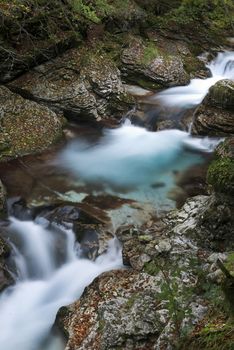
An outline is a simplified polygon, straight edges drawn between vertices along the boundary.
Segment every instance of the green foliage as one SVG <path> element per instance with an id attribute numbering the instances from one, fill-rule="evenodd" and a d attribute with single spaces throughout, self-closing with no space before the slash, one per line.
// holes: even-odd
<path id="1" fill-rule="evenodd" d="M 225 263 L 226 268 L 228 269 L 231 274 L 233 274 L 234 272 L 234 252 L 230 252 L 227 257 L 227 261 Z"/>
<path id="2" fill-rule="evenodd" d="M 87 19 L 95 23 L 99 23 L 100 21 L 100 20 L 97 16 L 94 9 L 93 9 L 89 6 L 84 4 L 82 0 L 74 0 L 72 1 L 72 5 L 73 11 L 77 14 L 82 15 Z"/>
<path id="3" fill-rule="evenodd" d="M 114 10 L 113 6 L 109 4 L 107 0 L 96 0 L 90 1 L 88 6 L 84 0 L 72 0 L 71 4 L 74 12 L 78 19 L 82 15 L 85 19 L 95 23 L 100 23 L 105 16 L 110 15 L 112 14 Z"/>
<path id="4" fill-rule="evenodd" d="M 202 27 L 205 32 L 213 38 L 217 35 L 223 35 L 223 29 L 233 33 L 234 25 L 234 4 L 233 0 L 182 0 L 180 6 L 177 7 L 168 12 L 163 16 L 157 18 L 155 25 L 159 27 L 168 29 L 173 28 L 177 26 L 178 30 L 183 30 L 186 28 L 192 29 L 195 24 L 198 34 Z"/>
<path id="5" fill-rule="evenodd" d="M 184 350 L 189 348 L 191 350 L 203 349 L 204 350 L 234 350 L 234 325 L 227 323 L 219 323 L 217 319 L 216 322 L 206 324 L 204 328 L 200 332 L 191 342 L 188 347 L 184 348 Z"/>

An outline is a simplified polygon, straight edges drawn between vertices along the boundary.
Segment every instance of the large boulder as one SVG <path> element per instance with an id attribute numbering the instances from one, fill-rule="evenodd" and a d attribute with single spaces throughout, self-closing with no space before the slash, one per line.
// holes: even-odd
<path id="1" fill-rule="evenodd" d="M 221 80 L 211 87 L 207 95 L 200 106 L 196 109 L 194 116 L 194 120 L 192 128 L 192 133 L 196 135 L 224 136 L 227 135 L 234 134 L 234 81 L 230 80 Z"/>
<path id="2" fill-rule="evenodd" d="M 189 75 L 184 71 L 183 61 L 179 54 L 171 54 L 167 50 L 165 51 L 156 45 L 155 41 L 149 41 L 143 42 L 142 39 L 134 37 L 127 48 L 124 49 L 122 53 L 121 60 L 123 64 L 122 70 L 129 80 L 136 82 L 143 87 L 160 88 L 176 85 L 186 85 L 189 81 Z"/>
<path id="3" fill-rule="evenodd" d="M 160 289 L 154 283 L 154 278 L 148 275 L 126 270 L 118 271 L 120 270 L 106 273 L 97 278 L 85 291 L 81 299 L 73 304 L 69 307 L 60 309 L 57 319 L 57 323 L 69 337 L 66 350 L 77 349 L 88 349 L 93 350 L 114 348 L 129 349 L 144 348 L 153 349 L 153 344 L 162 330 L 164 324 L 168 318 L 168 314 L 160 320 L 160 312 L 157 311 L 159 301 L 156 296 L 156 292 Z"/>
<path id="4" fill-rule="evenodd" d="M 120 78 L 120 72 L 114 63 L 107 55 L 83 48 L 70 50 L 60 57 L 43 65 L 36 67 L 33 71 L 29 72 L 18 79 L 11 83 L 11 89 L 30 99 L 44 104 L 57 112 L 62 112 L 66 117 L 74 119 L 81 118 L 97 121 L 111 116 L 120 117 L 129 109 L 129 104 L 133 104 L 133 99 L 125 91 Z"/>
<path id="5" fill-rule="evenodd" d="M 19 95 L 11 92 L 8 88 L 1 86 L 0 89 L 0 113 L 1 117 L 0 140 L 0 161 L 12 158 L 16 158 L 24 155 L 36 153 L 44 150 L 60 139 L 62 135 L 63 120 L 46 107 L 25 99 Z"/>

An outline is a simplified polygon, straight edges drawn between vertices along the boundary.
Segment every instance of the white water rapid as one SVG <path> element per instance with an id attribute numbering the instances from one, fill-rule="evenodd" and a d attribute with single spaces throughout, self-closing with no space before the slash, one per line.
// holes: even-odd
<path id="1" fill-rule="evenodd" d="M 220 80 L 225 79 L 234 79 L 234 52 L 225 52 L 217 54 L 217 56 L 211 63 L 207 64 L 207 67 L 210 71 L 211 77 L 204 79 L 192 79 L 189 85 L 170 88 L 165 90 L 160 93 L 153 96 L 152 99 L 159 100 L 163 105 L 171 107 L 190 108 L 195 106 L 199 104 L 203 99 L 207 93 L 210 87 Z"/>
<path id="2" fill-rule="evenodd" d="M 88 260 L 79 258 L 78 250 L 76 249 L 73 231 L 59 228 L 57 233 L 53 232 L 38 224 L 30 221 L 22 221 L 12 218 L 9 232 L 12 237 L 11 241 L 17 241 L 18 247 L 14 249 L 14 259 L 17 269 L 18 280 L 14 286 L 7 289 L 3 292 L 0 298 L 0 350 L 44 350 L 49 348 L 42 347 L 42 343 L 48 335 L 58 310 L 61 306 L 66 305 L 79 298 L 86 286 L 91 283 L 94 278 L 105 271 L 117 268 L 122 267 L 122 263 L 121 250 L 118 242 L 115 238 L 109 242 L 109 247 L 106 253 L 98 257 L 95 262 Z M 63 259 L 58 259 L 57 252 L 59 241 L 61 245 Z M 53 341 L 53 349 L 58 349 Z"/>

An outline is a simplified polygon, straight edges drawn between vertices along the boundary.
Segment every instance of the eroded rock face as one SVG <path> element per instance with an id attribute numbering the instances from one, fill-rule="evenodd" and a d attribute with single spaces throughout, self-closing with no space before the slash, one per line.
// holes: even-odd
<path id="1" fill-rule="evenodd" d="M 194 115 L 194 121 L 192 129 L 192 133 L 197 135 L 224 136 L 234 134 L 234 81 L 230 80 L 223 80 L 218 82 L 210 88 L 209 92 L 205 98 L 202 103 L 197 109 Z"/>
<path id="2" fill-rule="evenodd" d="M 77 49 L 67 51 L 63 56 L 37 67 L 31 72 L 24 75 L 12 83 L 11 87 L 24 96 L 44 104 L 58 112 L 62 112 L 67 118 L 81 118 L 94 120 L 98 121 L 113 115 L 119 117 L 127 111 L 133 100 L 125 91 L 120 78 L 120 72 L 113 62 L 107 57 L 97 53 L 96 54 L 85 49 L 81 50 Z"/>
<path id="3" fill-rule="evenodd" d="M 46 107 L 25 99 L 18 95 L 11 92 L 8 88 L 1 86 L 0 89 L 0 121 L 1 125 L 0 134 L 0 160 L 3 160 L 11 158 L 16 158 L 23 155 L 36 153 L 46 149 L 61 138 L 62 132 L 63 120 Z"/>
<path id="4" fill-rule="evenodd" d="M 185 72 L 182 58 L 178 55 L 171 55 L 167 52 L 165 52 L 158 48 L 154 42 L 144 43 L 141 39 L 135 38 L 130 44 L 129 47 L 123 50 L 121 59 L 124 65 L 123 68 L 123 72 L 130 76 L 138 75 L 142 76 L 142 80 L 148 80 L 151 84 L 152 88 L 160 88 L 175 85 L 184 85 L 189 82 L 189 75 Z M 140 76 L 136 79 L 140 84 Z"/>

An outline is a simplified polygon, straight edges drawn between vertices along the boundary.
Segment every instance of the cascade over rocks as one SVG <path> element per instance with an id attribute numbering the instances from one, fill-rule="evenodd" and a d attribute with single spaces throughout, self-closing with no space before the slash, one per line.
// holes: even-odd
<path id="1" fill-rule="evenodd" d="M 209 92 L 195 112 L 194 116 L 194 120 L 192 128 L 192 133 L 195 135 L 224 136 L 234 133 L 234 81 L 225 79 L 218 82 L 213 86 L 209 90 Z"/>
<path id="2" fill-rule="evenodd" d="M 59 140 L 62 136 L 62 132 L 63 120 L 48 108 L 23 98 L 20 95 L 12 93 L 8 88 L 1 86 L 0 89 L 0 112 L 1 116 L 0 145 L 0 160 L 5 160 L 11 158 L 16 158 L 23 155 L 36 153 L 44 150 Z"/>

